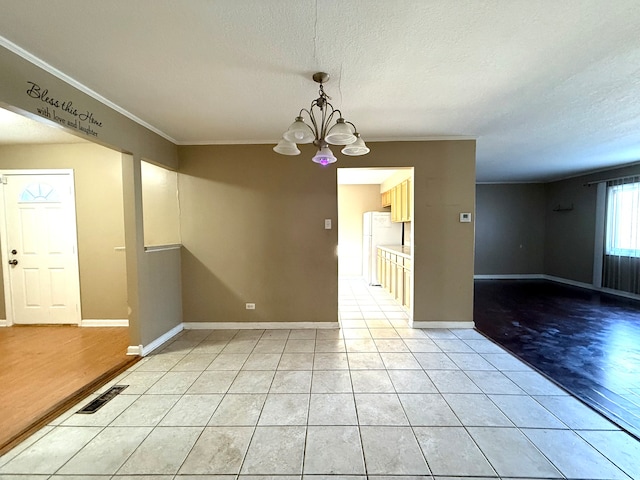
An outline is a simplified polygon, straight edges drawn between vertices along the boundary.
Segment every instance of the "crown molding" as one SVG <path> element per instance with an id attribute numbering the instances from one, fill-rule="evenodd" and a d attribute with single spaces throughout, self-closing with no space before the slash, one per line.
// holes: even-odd
<path id="1" fill-rule="evenodd" d="M 124 109 L 83 84 L 17 45 L 4 37 L 0 35 L 0 46 L 4 47 L 10 51 L 68 84 L 133 121 L 171 142 L 177 144 L 176 140 L 157 128 Z"/>

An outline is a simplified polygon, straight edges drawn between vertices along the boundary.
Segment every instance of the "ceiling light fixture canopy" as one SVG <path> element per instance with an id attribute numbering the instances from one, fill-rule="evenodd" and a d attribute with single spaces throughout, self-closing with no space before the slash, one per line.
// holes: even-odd
<path id="1" fill-rule="evenodd" d="M 354 124 L 344 119 L 340 110 L 334 108 L 330 102 L 331 98 L 324 92 L 323 84 L 329 80 L 329 74 L 322 72 L 317 72 L 312 77 L 315 82 L 320 84 L 318 98 L 312 101 L 309 109 L 303 108 L 283 136 L 282 140 L 272 149 L 276 152 L 285 155 L 299 155 L 300 151 L 295 144 L 305 144 L 312 143 L 318 147 L 316 155 L 312 158 L 313 162 L 325 165 L 336 162 L 336 158 L 330 149 L 328 145 L 339 145 L 344 147 L 341 151 L 344 155 L 354 156 L 365 155 L 370 151 L 360 136 Z"/>

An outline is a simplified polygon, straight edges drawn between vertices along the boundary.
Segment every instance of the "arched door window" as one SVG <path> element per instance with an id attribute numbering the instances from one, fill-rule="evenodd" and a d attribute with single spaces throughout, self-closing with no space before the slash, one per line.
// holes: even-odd
<path id="1" fill-rule="evenodd" d="M 60 196 L 57 190 L 53 187 L 45 183 L 33 183 L 26 186 L 19 196 L 19 203 L 60 203 Z"/>

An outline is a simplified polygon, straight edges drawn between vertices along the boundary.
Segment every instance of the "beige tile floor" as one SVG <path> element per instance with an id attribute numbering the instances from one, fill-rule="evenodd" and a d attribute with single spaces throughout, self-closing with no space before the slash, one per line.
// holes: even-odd
<path id="1" fill-rule="evenodd" d="M 519 478 L 640 479 L 640 443 L 473 330 L 416 330 L 408 328 L 405 313 L 379 288 L 365 286 L 360 280 L 340 280 L 340 330 L 187 330 L 160 351 L 147 357 L 112 383 L 130 386 L 93 415 L 79 415 L 72 409 L 0 459 L 1 480 L 58 479 L 128 480 L 263 479 L 389 479 Z"/>

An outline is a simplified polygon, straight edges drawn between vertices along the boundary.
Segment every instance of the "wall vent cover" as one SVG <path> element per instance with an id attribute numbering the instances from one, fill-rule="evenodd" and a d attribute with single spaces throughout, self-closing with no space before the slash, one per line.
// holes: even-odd
<path id="1" fill-rule="evenodd" d="M 128 385 L 116 385 L 112 387 L 78 411 L 75 413 L 82 414 L 93 414 L 104 405 L 128 387 Z"/>

